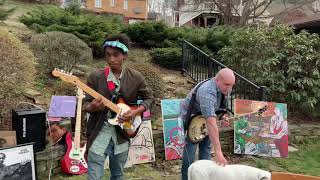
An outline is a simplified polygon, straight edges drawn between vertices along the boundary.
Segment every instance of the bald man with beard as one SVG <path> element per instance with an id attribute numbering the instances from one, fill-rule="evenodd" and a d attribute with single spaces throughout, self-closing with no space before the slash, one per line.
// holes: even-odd
<path id="1" fill-rule="evenodd" d="M 191 115 L 200 114 L 206 119 L 208 134 L 199 144 L 199 160 L 204 159 L 211 160 L 211 141 L 215 152 L 215 160 L 218 165 L 224 166 L 228 163 L 222 152 L 219 137 L 219 132 L 217 124 L 217 118 L 216 111 L 227 108 L 227 96 L 231 93 L 233 85 L 235 84 L 235 76 L 232 70 L 228 68 L 222 68 L 216 75 L 216 76 L 204 82 L 200 82 L 187 96 L 181 104 L 181 109 L 180 116 L 183 121 L 186 122 L 187 116 L 188 111 L 193 91 L 194 93 L 195 88 L 199 87 L 196 93 L 195 99 L 192 110 Z M 182 174 L 182 180 L 188 180 L 188 168 L 195 160 L 195 156 L 197 145 L 191 142 L 187 136 L 186 138 L 183 155 L 181 172 Z"/>

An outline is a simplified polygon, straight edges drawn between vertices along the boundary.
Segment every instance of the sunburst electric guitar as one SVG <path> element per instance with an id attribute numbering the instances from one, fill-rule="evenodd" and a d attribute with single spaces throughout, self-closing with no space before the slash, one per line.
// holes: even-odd
<path id="1" fill-rule="evenodd" d="M 133 109 L 136 107 L 131 107 L 125 104 L 123 100 L 118 102 L 117 104 L 114 103 L 97 92 L 93 89 L 88 86 L 84 83 L 77 77 L 73 75 L 57 69 L 56 69 L 52 71 L 53 76 L 61 78 L 62 80 L 73 84 L 80 88 L 85 92 L 91 96 L 97 99 L 101 99 L 103 104 L 112 111 L 116 114 L 113 118 L 108 119 L 108 122 L 112 125 L 116 125 L 121 127 L 125 136 L 129 138 L 131 138 L 135 137 L 141 124 L 142 120 L 140 115 L 138 115 L 130 120 L 123 122 L 118 119 L 126 112 L 131 109 Z"/>
<path id="2" fill-rule="evenodd" d="M 206 120 L 202 115 L 197 115 L 193 117 L 192 117 L 189 124 L 187 134 L 189 138 L 189 140 L 193 143 L 198 143 L 202 141 L 208 134 Z M 260 115 L 268 109 L 268 108 L 269 107 L 265 106 L 261 108 L 256 112 L 245 114 L 239 116 L 231 117 L 233 118 L 228 118 L 228 121 L 230 121 L 236 118 L 252 115 Z"/>
<path id="3" fill-rule="evenodd" d="M 75 137 L 73 142 L 72 140 L 72 136 L 70 132 L 67 133 L 66 138 L 67 151 L 61 161 L 61 165 L 62 171 L 66 173 L 67 174 L 74 174 L 79 175 L 87 172 L 87 163 L 85 157 L 86 145 L 84 145 L 81 149 L 80 144 L 81 124 L 81 111 L 83 95 L 83 91 L 79 88 L 78 89 L 77 96 L 78 101 L 77 102 L 77 111 L 75 129 Z"/>

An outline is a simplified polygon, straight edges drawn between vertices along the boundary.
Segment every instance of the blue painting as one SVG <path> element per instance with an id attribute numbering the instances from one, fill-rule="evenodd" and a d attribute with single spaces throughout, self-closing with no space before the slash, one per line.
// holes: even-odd
<path id="1" fill-rule="evenodd" d="M 183 127 L 183 123 L 180 117 L 179 118 L 180 110 L 180 104 L 183 99 L 165 99 L 161 101 L 161 105 L 163 121 L 164 144 L 165 150 L 165 154 L 166 160 L 170 160 L 179 159 L 182 157 L 183 149 L 185 142 L 184 143 L 185 137 Z"/>

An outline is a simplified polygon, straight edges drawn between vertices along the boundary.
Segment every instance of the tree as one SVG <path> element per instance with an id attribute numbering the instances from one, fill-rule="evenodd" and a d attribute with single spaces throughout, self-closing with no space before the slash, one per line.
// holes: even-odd
<path id="1" fill-rule="evenodd" d="M 249 21 L 254 21 L 258 18 L 270 18 L 275 16 L 289 11 L 295 9 L 300 8 L 306 5 L 314 3 L 317 0 L 257 0 L 189 0 L 188 2 L 186 1 L 183 3 L 186 4 L 193 5 L 194 10 L 199 10 L 199 6 L 205 4 L 205 7 L 210 9 L 210 11 L 219 11 L 221 14 L 222 20 L 225 25 L 229 25 L 242 26 L 246 25 Z M 282 3 L 284 8 L 282 11 L 276 14 L 271 14 L 267 13 L 267 9 L 269 8 L 272 3 Z"/>

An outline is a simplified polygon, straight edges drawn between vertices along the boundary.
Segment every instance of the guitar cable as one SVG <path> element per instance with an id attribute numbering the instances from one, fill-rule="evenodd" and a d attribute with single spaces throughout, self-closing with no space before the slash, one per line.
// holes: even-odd
<path id="1" fill-rule="evenodd" d="M 51 147 L 50 150 L 51 157 L 50 161 L 50 165 L 48 177 L 48 180 L 51 180 L 51 175 L 53 163 L 53 151 Z M 37 105 L 27 102 L 21 102 L 16 106 L 18 107 L 22 104 L 27 104 L 38 108 L 45 112 L 46 112 L 43 108 Z M 51 139 L 52 137 L 52 136 L 50 124 L 49 119 L 47 113 L 45 113 L 46 115 L 46 120 L 48 127 L 48 129 L 49 133 Z M 52 141 L 49 141 L 50 148 L 51 146 L 52 148 L 53 143 L 52 145 Z M 34 163 L 36 163 L 35 161 Z"/>

